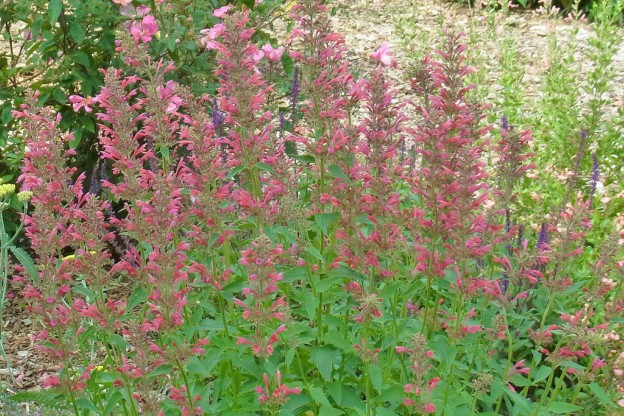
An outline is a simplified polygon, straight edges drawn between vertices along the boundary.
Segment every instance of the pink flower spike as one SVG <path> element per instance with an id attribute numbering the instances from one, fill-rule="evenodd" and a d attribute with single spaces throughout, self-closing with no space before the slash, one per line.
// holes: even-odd
<path id="1" fill-rule="evenodd" d="M 371 54 L 371 57 L 377 61 L 383 66 L 388 66 L 395 67 L 397 63 L 393 57 L 390 48 L 389 44 L 383 43 L 378 50 Z"/>
<path id="2" fill-rule="evenodd" d="M 220 8 L 214 10 L 213 15 L 214 16 L 218 18 L 222 18 L 226 16 L 231 6 L 227 5 L 229 6 L 224 6 Z"/>

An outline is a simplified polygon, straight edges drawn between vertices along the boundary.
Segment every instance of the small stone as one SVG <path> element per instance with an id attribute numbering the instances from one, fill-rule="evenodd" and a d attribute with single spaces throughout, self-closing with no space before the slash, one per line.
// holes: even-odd
<path id="1" fill-rule="evenodd" d="M 546 36 L 548 33 L 548 28 L 544 25 L 535 25 L 530 27 L 529 31 L 539 36 Z"/>

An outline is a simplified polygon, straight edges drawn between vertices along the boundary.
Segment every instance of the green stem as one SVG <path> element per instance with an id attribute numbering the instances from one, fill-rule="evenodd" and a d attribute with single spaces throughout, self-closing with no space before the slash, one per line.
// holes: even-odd
<path id="1" fill-rule="evenodd" d="M 8 282 L 8 247 L 12 239 L 8 241 L 5 240 L 6 234 L 2 210 L 0 207 L 0 259 L 3 272 L 0 283 L 0 352 L 6 364 L 12 382 L 13 380 L 13 373 L 11 363 L 7 355 L 3 345 L 4 337 L 3 329 L 4 327 L 4 311 L 6 299 L 6 294 Z"/>
<path id="2" fill-rule="evenodd" d="M 533 416 L 537 416 L 539 415 L 539 411 L 546 397 L 548 397 L 548 393 L 550 390 L 554 377 L 555 371 L 558 366 L 556 364 L 552 369 L 552 371 L 551 371 L 542 395 L 533 415 Z"/>
<path id="3" fill-rule="evenodd" d="M 539 328 L 540 330 L 543 328 L 547 318 L 550 311 L 551 305 L 554 299 L 555 295 L 555 290 L 551 288 L 549 294 L 548 300 L 543 314 L 541 319 Z"/>
<path id="4" fill-rule="evenodd" d="M 223 323 L 225 335 L 229 342 L 230 338 L 230 335 L 228 330 L 228 326 L 226 317 L 224 301 L 223 297 L 221 293 L 220 292 L 217 296 L 218 301 L 218 305 Z"/>
<path id="5" fill-rule="evenodd" d="M 189 383 L 187 378 L 186 373 L 181 363 L 178 359 L 177 360 L 176 358 L 175 363 L 182 376 L 184 384 L 186 388 L 186 394 L 189 406 L 189 408 L 193 409 L 194 407 L 194 403 L 191 392 L 191 387 Z"/>

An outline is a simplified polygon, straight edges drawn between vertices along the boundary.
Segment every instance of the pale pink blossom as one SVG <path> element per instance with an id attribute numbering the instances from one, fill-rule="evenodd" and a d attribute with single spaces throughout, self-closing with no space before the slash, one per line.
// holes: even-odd
<path id="1" fill-rule="evenodd" d="M 76 112 L 83 108 L 84 108 L 86 112 L 92 112 L 92 108 L 88 106 L 94 103 L 93 99 L 90 97 L 83 97 L 79 95 L 72 95 L 68 97 L 68 102 L 72 103 L 74 111 Z"/>
<path id="2" fill-rule="evenodd" d="M 113 0 L 113 3 L 117 4 L 124 7 L 130 5 L 132 2 L 132 0 Z"/>
<path id="3" fill-rule="evenodd" d="M 390 48 L 389 44 L 383 43 L 378 50 L 374 52 L 371 56 L 374 59 L 384 66 L 389 66 L 394 67 L 397 63 L 392 54 Z"/>
<path id="4" fill-rule="evenodd" d="M 282 46 L 276 49 L 271 46 L 270 44 L 267 44 L 262 47 L 262 50 L 269 61 L 274 62 L 279 61 L 285 49 Z"/>
<path id="5" fill-rule="evenodd" d="M 152 36 L 158 32 L 158 25 L 154 16 L 150 15 L 143 16 L 142 22 L 136 22 L 131 26 L 130 31 L 136 43 L 140 40 L 144 43 L 148 43 L 152 41 Z"/>
<path id="6" fill-rule="evenodd" d="M 226 16 L 231 6 L 224 6 L 220 8 L 214 10 L 213 15 L 214 16 L 218 18 L 222 18 Z"/>

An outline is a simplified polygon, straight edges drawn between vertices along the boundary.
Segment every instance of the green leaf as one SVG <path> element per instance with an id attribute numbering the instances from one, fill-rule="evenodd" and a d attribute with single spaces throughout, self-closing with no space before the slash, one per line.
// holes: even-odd
<path id="1" fill-rule="evenodd" d="M 148 292 L 144 288 L 140 287 L 136 287 L 130 296 L 126 310 L 128 313 L 132 313 L 135 307 L 142 303 L 146 300 L 148 296 Z"/>
<path id="2" fill-rule="evenodd" d="M 513 402 L 517 410 L 522 414 L 532 414 L 532 409 L 531 402 L 525 397 L 511 390 L 507 389 L 505 393 Z"/>
<path id="3" fill-rule="evenodd" d="M 343 351 L 348 353 L 354 350 L 352 343 L 347 340 L 341 333 L 334 329 L 332 329 L 325 333 L 323 337 L 323 342 L 336 347 Z"/>
<path id="4" fill-rule="evenodd" d="M 53 96 L 57 103 L 61 104 L 65 104 L 67 101 L 67 97 L 63 90 L 60 88 L 55 88 L 53 92 Z"/>
<path id="5" fill-rule="evenodd" d="M 340 178 L 349 181 L 349 179 L 338 165 L 333 164 L 328 166 L 328 171 L 330 175 L 336 178 Z"/>
<path id="6" fill-rule="evenodd" d="M 324 293 L 337 283 L 343 280 L 342 279 L 341 277 L 326 277 L 318 282 L 315 286 L 316 291 L 320 293 Z"/>
<path id="7" fill-rule="evenodd" d="M 548 410 L 553 413 L 558 414 L 567 414 L 583 409 L 581 406 L 563 402 L 553 402 L 548 406 Z"/>
<path id="8" fill-rule="evenodd" d="M 220 360 L 222 355 L 220 351 L 215 349 L 210 349 L 201 359 L 197 357 L 191 357 L 188 361 L 185 366 L 189 373 L 200 376 L 205 378 L 209 377 L 213 374 L 212 371 L 213 369 Z"/>
<path id="9" fill-rule="evenodd" d="M 80 23 L 74 20 L 70 23 L 69 32 L 71 37 L 77 44 L 81 44 L 84 40 L 86 36 L 86 33 L 84 29 Z"/>
<path id="10" fill-rule="evenodd" d="M 166 162 L 170 161 L 170 151 L 169 147 L 165 145 L 161 145 L 159 148 L 161 156 L 162 156 L 163 160 L 168 161 Z"/>
<path id="11" fill-rule="evenodd" d="M 345 414 L 342 410 L 334 408 L 330 406 L 322 406 L 319 410 L 318 416 L 337 416 Z"/>
<path id="12" fill-rule="evenodd" d="M 546 366 L 539 366 L 538 370 L 533 379 L 533 383 L 537 383 L 547 378 L 552 370 L 550 367 Z"/>
<path id="13" fill-rule="evenodd" d="M 124 398 L 123 397 L 120 392 L 116 391 L 114 391 L 109 395 L 107 396 L 106 401 L 106 406 L 103 411 L 103 414 L 107 415 L 112 414 L 115 409 L 120 401 Z"/>
<path id="14" fill-rule="evenodd" d="M 590 383 L 588 386 L 591 391 L 596 395 L 598 399 L 600 399 L 601 403 L 609 406 L 613 408 L 617 408 L 619 406 L 616 406 L 613 402 L 613 400 L 607 393 L 599 384 L 595 383 Z"/>
<path id="15" fill-rule="evenodd" d="M 313 246 L 309 245 L 311 246 L 307 246 L 304 251 L 324 263 L 325 262 L 325 258 L 323 256 L 320 251 Z"/>
<path id="16" fill-rule="evenodd" d="M 404 387 L 399 385 L 394 385 L 387 388 L 382 391 L 376 399 L 379 403 L 380 402 L 400 403 L 405 396 Z"/>
<path id="17" fill-rule="evenodd" d="M 87 299 L 93 299 L 94 297 L 94 293 L 87 287 L 82 284 L 78 284 L 72 288 L 72 292 L 82 295 Z"/>
<path id="18" fill-rule="evenodd" d="M 269 165 L 265 163 L 259 162 L 256 165 L 260 170 L 265 171 L 269 173 L 274 174 L 275 172 L 273 168 Z"/>
<path id="19" fill-rule="evenodd" d="M 245 5 L 249 10 L 254 10 L 255 0 L 239 0 L 239 4 Z"/>
<path id="20" fill-rule="evenodd" d="M 238 165 L 230 171 L 226 177 L 227 180 L 231 179 L 243 171 L 246 168 L 242 165 Z"/>
<path id="21" fill-rule="evenodd" d="M 20 392 L 8 397 L 8 400 L 19 403 L 32 402 L 44 406 L 57 409 L 63 409 L 65 401 L 62 395 L 55 391 L 51 390 L 42 390 L 38 391 L 30 391 Z"/>
<path id="22" fill-rule="evenodd" d="M 99 410 L 88 397 L 80 397 L 76 399 L 76 403 L 79 409 L 87 410 L 96 414 L 100 411 Z"/>
<path id="23" fill-rule="evenodd" d="M 511 383 L 516 386 L 523 387 L 532 385 L 532 382 L 527 379 L 519 374 L 518 374 L 511 376 L 510 381 Z"/>
<path id="24" fill-rule="evenodd" d="M 17 259 L 24 267 L 27 271 L 31 278 L 34 283 L 39 283 L 39 276 L 37 268 L 34 262 L 27 252 L 21 248 L 13 246 L 10 246 L 9 249 L 12 253 Z"/>
<path id="25" fill-rule="evenodd" d="M 90 60 L 87 54 L 83 52 L 75 52 L 70 55 L 70 59 L 75 62 L 85 67 L 86 68 L 90 68 L 91 64 Z"/>
<path id="26" fill-rule="evenodd" d="M 335 381 L 326 386 L 329 393 L 336 403 L 337 404 L 341 406 L 342 405 L 343 387 L 342 383 Z"/>
<path id="27" fill-rule="evenodd" d="M 48 22 L 53 26 L 57 21 L 62 11 L 63 6 L 62 1 L 63 0 L 50 0 L 48 4 Z"/>
<path id="28" fill-rule="evenodd" d="M 2 112 L 2 116 L 1 117 L 2 123 L 6 125 L 7 124 L 11 121 L 13 120 L 12 111 L 13 110 L 9 107 L 5 107 Z"/>
<path id="29" fill-rule="evenodd" d="M 327 381 L 330 381 L 333 367 L 333 361 L 337 356 L 335 348 L 324 346 L 320 347 L 315 347 L 310 350 L 311 360 L 315 365 L 319 371 L 322 377 Z"/>
<path id="30" fill-rule="evenodd" d="M 371 383 L 374 389 L 379 392 L 380 391 L 382 386 L 383 376 L 381 368 L 377 365 L 370 365 L 369 368 L 369 376 L 370 374 Z"/>
<path id="31" fill-rule="evenodd" d="M 285 54 L 282 54 L 281 61 L 284 72 L 290 77 L 294 72 L 294 66 L 292 58 L 287 53 L 283 53 Z"/>
<path id="32" fill-rule="evenodd" d="M 336 212 L 329 213 L 319 213 L 313 216 L 316 223 L 319 227 L 322 232 L 325 236 L 328 236 L 328 229 L 329 225 L 339 220 L 340 218 L 340 213 Z"/>
<path id="33" fill-rule="evenodd" d="M 317 404 L 324 405 L 331 407 L 331 405 L 325 394 L 320 388 L 316 387 L 312 387 L 311 389 L 310 387 L 310 394 L 312 398 Z"/>
<path id="34" fill-rule="evenodd" d="M 163 364 L 156 368 L 156 369 L 149 373 L 150 377 L 154 377 L 171 373 L 173 369 L 173 366 L 168 364 Z"/>
<path id="35" fill-rule="evenodd" d="M 376 416 L 399 416 L 397 413 L 389 409 L 385 408 L 379 408 L 377 409 L 376 410 Z"/>

